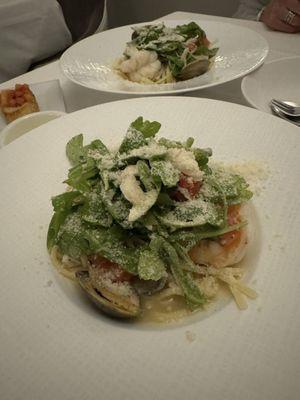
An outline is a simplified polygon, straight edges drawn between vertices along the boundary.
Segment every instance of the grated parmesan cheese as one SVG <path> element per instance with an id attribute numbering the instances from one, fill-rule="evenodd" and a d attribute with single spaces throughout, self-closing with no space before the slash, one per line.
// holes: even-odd
<path id="1" fill-rule="evenodd" d="M 162 156 L 166 154 L 168 150 L 165 146 L 160 145 L 153 141 L 146 145 L 132 150 L 128 153 L 122 157 L 120 157 L 120 159 L 124 158 L 125 159 L 129 157 L 127 156 L 134 157 L 142 158 L 146 159 L 150 159 L 155 156 Z"/>
<path id="2" fill-rule="evenodd" d="M 125 198 L 133 205 L 129 212 L 128 221 L 132 222 L 136 220 L 146 213 L 152 206 L 155 202 L 157 198 L 158 193 L 155 189 L 145 192 L 142 190 L 135 176 L 138 174 L 138 169 L 136 165 L 128 165 L 122 172 L 120 179 L 120 188 Z"/>
<path id="3" fill-rule="evenodd" d="M 91 265 L 89 268 L 89 274 L 94 286 L 101 292 L 102 289 L 106 289 L 110 292 L 116 295 L 120 296 L 124 296 L 128 297 L 133 295 L 134 291 L 128 281 L 116 281 L 116 276 L 113 270 L 105 270 Z"/>
<path id="4" fill-rule="evenodd" d="M 261 191 L 263 187 L 263 182 L 267 180 L 270 175 L 270 171 L 269 167 L 267 163 L 261 160 L 252 160 L 248 161 L 231 164 L 226 164 L 222 162 L 213 162 L 209 163 L 213 166 L 214 164 L 216 167 L 225 168 L 227 172 L 241 175 L 246 181 L 249 185 L 251 191 L 258 195 Z"/>
<path id="5" fill-rule="evenodd" d="M 202 180 L 203 176 L 203 172 L 199 168 L 198 164 L 193 153 L 182 148 L 170 148 L 167 153 L 167 158 L 173 165 L 177 169 L 181 172 L 189 176 L 190 176 L 196 180 Z"/>

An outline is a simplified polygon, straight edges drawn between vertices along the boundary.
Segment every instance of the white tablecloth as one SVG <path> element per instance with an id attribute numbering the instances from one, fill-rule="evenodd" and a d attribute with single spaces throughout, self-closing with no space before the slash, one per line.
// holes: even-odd
<path id="1" fill-rule="evenodd" d="M 59 68 L 59 62 L 56 61 L 52 63 L 8 81 L 0 85 L 0 89 L 6 87 L 10 87 L 15 83 L 35 83 L 55 79 L 59 79 L 63 91 L 67 112 L 72 112 L 87 107 L 107 102 L 126 98 L 126 96 L 99 92 L 81 87 L 67 80 L 62 74 Z M 300 55 L 300 34 L 289 34 L 272 31 L 267 28 L 260 22 L 213 16 L 181 12 L 175 12 L 160 19 L 167 20 L 174 19 L 178 20 L 183 19 L 192 19 L 210 20 L 228 22 L 250 28 L 264 36 L 269 43 L 270 49 L 266 62 L 286 57 Z M 234 81 L 210 88 L 196 91 L 188 94 L 189 96 L 204 97 L 227 101 L 245 105 L 248 105 L 243 96 L 240 88 L 241 82 L 241 78 Z"/>

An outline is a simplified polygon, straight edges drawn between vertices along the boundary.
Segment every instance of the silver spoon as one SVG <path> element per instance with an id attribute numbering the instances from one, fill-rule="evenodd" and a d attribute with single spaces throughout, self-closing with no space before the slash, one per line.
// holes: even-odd
<path id="1" fill-rule="evenodd" d="M 283 113 L 281 109 L 280 109 L 272 103 L 270 105 L 271 109 L 275 115 L 279 116 L 279 117 L 296 125 L 300 127 L 300 117 L 289 117 L 284 113 Z"/>
<path id="2" fill-rule="evenodd" d="M 296 103 L 291 101 L 287 101 L 275 99 L 272 99 L 271 102 L 273 104 L 282 110 L 285 114 L 293 116 L 300 116 L 300 105 L 299 105 Z"/>

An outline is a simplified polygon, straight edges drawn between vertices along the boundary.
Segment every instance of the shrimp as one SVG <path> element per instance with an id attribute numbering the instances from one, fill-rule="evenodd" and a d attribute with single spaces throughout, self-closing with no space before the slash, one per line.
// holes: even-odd
<path id="1" fill-rule="evenodd" d="M 157 53 L 153 51 L 143 50 L 139 50 L 132 46 L 128 46 L 125 53 L 125 55 L 130 57 L 129 58 L 121 61 L 118 67 L 122 73 L 126 74 L 131 81 L 136 82 L 140 82 L 144 79 L 148 79 L 153 80 L 159 78 L 163 70 L 161 62 L 158 60 Z"/>
<path id="2" fill-rule="evenodd" d="M 222 235 L 215 240 L 206 239 L 201 241 L 190 250 L 189 254 L 191 258 L 195 263 L 209 265 L 218 268 L 222 268 L 236 264 L 245 256 L 246 251 L 249 240 L 248 236 L 249 236 L 247 229 L 246 227 L 229 232 Z M 244 212 L 238 204 L 234 206 L 229 206 L 228 211 L 228 221 L 229 225 L 238 224 L 242 219 L 241 214 Z"/>

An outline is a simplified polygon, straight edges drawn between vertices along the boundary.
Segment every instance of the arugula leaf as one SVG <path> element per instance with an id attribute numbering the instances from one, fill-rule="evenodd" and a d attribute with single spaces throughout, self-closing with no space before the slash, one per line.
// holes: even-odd
<path id="1" fill-rule="evenodd" d="M 188 138 L 185 143 L 184 148 L 188 150 L 189 149 L 191 148 L 194 142 L 194 138 L 192 137 L 188 137 Z"/>
<path id="2" fill-rule="evenodd" d="M 86 163 L 77 165 L 69 170 L 68 179 L 63 182 L 67 184 L 80 192 L 85 192 L 90 191 L 94 184 L 98 174 L 98 169 L 95 165 L 95 161 L 89 158 Z"/>
<path id="3" fill-rule="evenodd" d="M 59 231 L 66 218 L 69 214 L 69 210 L 65 210 L 61 211 L 58 211 L 54 213 L 52 217 L 48 228 L 47 237 L 47 247 L 49 251 L 53 248 L 53 246 L 57 244 L 57 240 Z"/>
<path id="4" fill-rule="evenodd" d="M 52 204 L 55 211 L 50 222 L 47 235 L 47 246 L 49 250 L 57 243 L 58 234 L 61 226 L 62 226 L 68 215 L 72 212 L 72 208 L 81 204 L 84 202 L 84 198 L 80 192 L 76 191 L 72 191 L 70 192 L 66 192 L 62 194 L 56 196 L 52 198 Z"/>
<path id="5" fill-rule="evenodd" d="M 188 249 L 184 248 L 184 247 L 177 243 L 172 243 L 173 246 L 177 252 L 178 255 L 181 260 L 181 267 L 183 270 L 195 273 L 196 272 L 197 274 L 198 270 L 196 264 L 193 262 L 188 253 Z"/>
<path id="6" fill-rule="evenodd" d="M 211 49 L 205 46 L 201 45 L 197 47 L 197 48 L 193 54 L 198 56 L 200 55 L 204 55 L 209 57 L 210 58 L 214 57 L 218 51 L 220 49 L 218 48 L 211 48 Z"/>
<path id="7" fill-rule="evenodd" d="M 68 215 L 67 216 L 64 221 L 61 225 L 57 237 L 57 244 L 62 254 L 66 254 L 75 259 L 79 259 L 82 254 L 90 254 L 88 243 L 85 239 L 84 235 L 85 229 L 81 216 L 78 210 Z"/>
<path id="8" fill-rule="evenodd" d="M 171 264 L 170 267 L 173 275 L 177 283 L 181 288 L 183 292 L 188 306 L 193 310 L 198 309 L 206 303 L 206 299 L 195 282 L 191 273 L 182 269 L 178 264 Z"/>
<path id="9" fill-rule="evenodd" d="M 133 28 L 134 32 L 133 31 L 132 37 L 133 41 L 139 46 L 143 46 L 150 42 L 154 40 L 157 40 L 162 32 L 163 32 L 164 26 L 163 24 L 159 24 L 155 25 L 145 25 L 141 27 L 139 27 Z"/>
<path id="10" fill-rule="evenodd" d="M 167 149 L 174 148 L 185 148 L 186 150 L 190 150 L 194 142 L 194 138 L 190 137 L 188 138 L 187 138 L 186 142 L 184 142 L 174 141 L 169 139 L 163 138 L 159 138 L 158 142 L 161 146 L 165 146 Z"/>
<path id="11" fill-rule="evenodd" d="M 127 131 L 127 132 L 119 148 L 119 154 L 127 153 L 131 150 L 147 145 L 147 142 L 142 132 L 131 126 Z"/>
<path id="12" fill-rule="evenodd" d="M 225 224 L 225 216 L 221 205 L 206 201 L 202 196 L 197 199 L 179 203 L 175 202 L 173 209 L 162 210 L 158 216 L 158 217 L 162 223 L 174 229 L 191 227 L 209 225 L 220 227 Z"/>
<path id="13" fill-rule="evenodd" d="M 131 205 L 124 197 L 120 192 L 113 189 L 105 190 L 102 186 L 100 187 L 102 200 L 104 205 L 106 209 L 111 215 L 114 221 L 121 225 L 124 228 L 128 229 L 132 228 L 132 224 L 128 222 L 128 217 L 130 210 Z"/>
<path id="14" fill-rule="evenodd" d="M 91 225 L 96 226 L 108 227 L 112 225 L 113 219 L 106 209 L 101 198 L 100 194 L 94 191 L 86 194 L 84 204 L 80 209 L 80 213 L 83 220 L 87 223 Z"/>
<path id="15" fill-rule="evenodd" d="M 172 200 L 169 194 L 170 193 L 164 192 L 166 191 L 161 191 L 158 196 L 156 204 L 160 206 L 174 206 L 175 203 L 174 200 Z"/>
<path id="16" fill-rule="evenodd" d="M 122 228 L 115 226 L 108 228 L 99 228 L 95 230 L 87 229 L 84 234 L 84 237 L 88 242 L 92 253 L 98 253 L 109 260 L 118 264 L 125 270 L 135 275 L 138 273 L 138 269 L 139 249 L 133 248 L 125 247 L 124 240 L 127 233 L 122 230 Z"/>
<path id="17" fill-rule="evenodd" d="M 82 161 L 84 161 L 83 150 L 83 136 L 84 135 L 80 134 L 76 136 L 75 136 L 67 143 L 66 148 L 66 154 L 69 160 L 72 165 L 76 165 Z"/>
<path id="18" fill-rule="evenodd" d="M 177 283 L 181 288 L 186 300 L 188 306 L 192 309 L 196 309 L 202 306 L 206 301 L 205 297 L 204 297 L 199 288 L 194 281 L 192 276 L 189 272 L 185 271 L 181 268 L 181 264 L 176 250 L 169 242 L 164 239 L 160 237 L 157 237 L 151 241 L 150 246 L 153 249 L 162 254 L 170 268 L 173 275 Z"/>
<path id="19" fill-rule="evenodd" d="M 179 57 L 177 56 L 169 55 L 168 57 L 167 55 L 168 64 L 172 74 L 175 78 L 180 74 L 185 65 L 184 61 Z"/>
<path id="20" fill-rule="evenodd" d="M 150 249 L 145 249 L 141 251 L 138 264 L 138 272 L 140 279 L 147 280 L 152 280 L 157 281 L 166 275 L 166 271 L 165 266 L 163 262 L 159 256 L 158 253 Z"/>
<path id="21" fill-rule="evenodd" d="M 202 38 L 206 36 L 204 31 L 199 27 L 199 25 L 192 21 L 193 22 L 187 23 L 189 24 L 178 25 L 175 29 L 176 32 L 180 34 L 185 36 L 186 39 L 193 38 L 197 37 L 198 35 L 201 39 Z"/>
<path id="22" fill-rule="evenodd" d="M 87 156 L 89 155 L 89 151 L 93 150 L 97 150 L 99 154 L 104 155 L 108 154 L 110 153 L 106 146 L 104 144 L 100 139 L 97 139 L 93 141 L 88 145 L 83 148 L 86 150 Z"/>
<path id="23" fill-rule="evenodd" d="M 200 169 L 203 169 L 204 166 L 206 166 L 209 160 L 209 158 L 212 154 L 212 153 L 211 149 L 205 149 L 196 148 L 192 149 L 193 153 L 198 164 Z"/>
<path id="24" fill-rule="evenodd" d="M 249 190 L 249 186 L 243 177 L 237 174 L 230 173 L 222 169 L 214 169 L 212 172 L 212 176 L 218 183 L 218 184 L 222 189 L 226 198 L 228 204 L 239 204 L 243 202 L 248 201 L 254 194 Z"/>
<path id="25" fill-rule="evenodd" d="M 189 230 L 185 229 L 179 230 L 170 234 L 168 240 L 175 245 L 176 243 L 180 243 L 184 245 L 185 249 L 188 251 L 197 244 L 200 240 L 204 239 L 215 238 L 226 233 L 241 229 L 247 225 L 247 222 L 243 222 L 233 225 L 227 226 L 224 228 L 217 229 L 212 227 L 206 226 L 203 229 L 195 228 Z"/>
<path id="26" fill-rule="evenodd" d="M 54 211 L 59 211 L 70 210 L 73 206 L 81 204 L 84 202 L 84 196 L 78 191 L 68 191 L 70 192 L 65 192 L 52 198 L 52 206 L 53 204 Z"/>
<path id="27" fill-rule="evenodd" d="M 108 154 L 109 152 L 107 148 L 102 141 L 98 139 L 93 141 L 87 146 L 83 146 L 83 134 L 78 134 L 80 135 L 75 136 L 67 143 L 66 148 L 66 154 L 68 158 L 72 165 L 76 165 L 83 162 L 86 162 L 88 157 L 89 157 L 89 153 L 97 152 L 99 156 L 100 155 Z"/>
<path id="28" fill-rule="evenodd" d="M 162 182 L 165 187 L 172 187 L 176 186 L 176 185 L 179 180 L 179 178 L 180 174 L 178 170 L 176 170 L 171 162 L 167 160 L 153 160 L 155 161 L 150 161 L 151 169 L 151 173 L 154 179 Z"/>
<path id="29" fill-rule="evenodd" d="M 131 127 L 132 127 L 143 134 L 144 138 L 147 138 L 154 137 L 159 130 L 161 126 L 160 122 L 155 121 L 151 122 L 147 120 L 143 120 L 143 117 L 139 116 L 136 120 L 131 123 Z"/>
<path id="30" fill-rule="evenodd" d="M 149 50 L 153 50 L 157 52 L 159 54 L 161 58 L 165 58 L 167 59 L 170 55 L 175 54 L 180 54 L 183 52 L 184 48 L 183 44 L 181 42 L 175 41 L 169 41 L 165 42 L 155 43 L 150 43 L 146 46 L 144 48 Z"/>
<path id="31" fill-rule="evenodd" d="M 140 160 L 136 163 L 138 170 L 139 178 L 146 190 L 146 191 L 150 191 L 151 190 L 155 187 L 158 189 L 159 189 L 159 185 L 156 185 L 151 175 L 151 171 L 148 165 L 145 161 Z"/>

